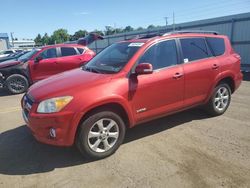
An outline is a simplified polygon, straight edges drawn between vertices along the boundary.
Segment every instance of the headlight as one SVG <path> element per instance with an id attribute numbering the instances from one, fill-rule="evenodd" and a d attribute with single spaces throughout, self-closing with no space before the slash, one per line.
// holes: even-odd
<path id="1" fill-rule="evenodd" d="M 66 106 L 73 98 L 72 96 L 62 96 L 64 97 L 60 97 L 48 99 L 43 101 L 39 103 L 37 110 L 38 113 L 51 113 L 58 112 Z"/>

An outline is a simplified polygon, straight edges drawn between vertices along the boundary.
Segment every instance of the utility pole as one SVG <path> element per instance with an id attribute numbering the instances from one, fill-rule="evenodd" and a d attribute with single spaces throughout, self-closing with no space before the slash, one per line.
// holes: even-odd
<path id="1" fill-rule="evenodd" d="M 175 31 L 175 13 L 173 11 L 173 31 Z"/>
<path id="2" fill-rule="evenodd" d="M 164 17 L 166 25 L 167 28 L 168 22 L 168 17 Z"/>
<path id="3" fill-rule="evenodd" d="M 114 23 L 114 34 L 116 34 L 116 23 Z"/>
<path id="4" fill-rule="evenodd" d="M 12 46 L 13 48 L 14 46 L 14 40 L 13 36 L 14 32 L 9 33 L 11 34 Z"/>

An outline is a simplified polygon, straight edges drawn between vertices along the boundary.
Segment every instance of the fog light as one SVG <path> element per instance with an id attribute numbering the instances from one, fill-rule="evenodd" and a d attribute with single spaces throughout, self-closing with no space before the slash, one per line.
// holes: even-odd
<path id="1" fill-rule="evenodd" d="M 52 138 L 56 138 L 56 129 L 52 128 L 50 128 L 49 133 L 50 137 Z"/>

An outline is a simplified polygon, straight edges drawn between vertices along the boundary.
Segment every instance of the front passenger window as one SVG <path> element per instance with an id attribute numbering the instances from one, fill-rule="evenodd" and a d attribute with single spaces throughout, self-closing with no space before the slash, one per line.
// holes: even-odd
<path id="1" fill-rule="evenodd" d="M 56 58 L 57 57 L 56 48 L 51 48 L 49 49 L 45 50 L 39 55 L 44 59 Z"/>
<path id="2" fill-rule="evenodd" d="M 142 63 L 148 63 L 152 64 L 154 70 L 155 70 L 167 67 L 172 66 L 177 64 L 177 52 L 175 40 L 170 40 L 166 41 L 160 42 L 150 47 L 139 60 L 139 64 Z"/>

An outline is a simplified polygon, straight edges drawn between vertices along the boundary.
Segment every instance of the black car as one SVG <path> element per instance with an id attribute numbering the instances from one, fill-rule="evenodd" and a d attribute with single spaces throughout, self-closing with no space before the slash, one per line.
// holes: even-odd
<path id="1" fill-rule="evenodd" d="M 22 52 L 18 52 L 8 55 L 10 56 L 0 58 L 0 63 L 8 60 L 12 60 L 17 59 L 29 51 L 20 51 Z"/>

